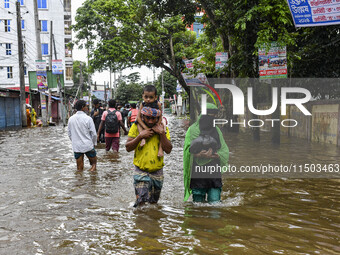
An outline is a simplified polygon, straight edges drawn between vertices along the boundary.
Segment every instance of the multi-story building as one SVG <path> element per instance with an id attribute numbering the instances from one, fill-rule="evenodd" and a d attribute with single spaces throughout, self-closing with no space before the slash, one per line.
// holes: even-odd
<path id="1" fill-rule="evenodd" d="M 200 20 L 202 17 L 204 13 L 202 12 L 198 13 L 196 13 L 195 18 L 195 22 L 189 27 L 187 28 L 191 31 L 197 32 L 196 33 L 196 37 L 198 38 L 204 31 L 204 24 L 201 23 Z"/>
<path id="2" fill-rule="evenodd" d="M 25 70 L 25 85 L 29 86 L 28 71 L 35 71 L 35 61 L 38 57 L 37 53 L 36 32 L 35 26 L 34 5 L 33 1 L 37 1 L 38 5 L 38 12 L 40 28 L 40 32 L 42 55 L 42 59 L 46 59 L 47 63 L 49 62 L 49 56 L 51 53 L 51 47 L 53 47 L 53 54 L 52 59 L 55 59 L 54 44 L 50 45 L 51 20 L 53 23 L 53 35 L 55 42 L 56 51 L 57 55 L 57 59 L 62 59 L 64 64 L 64 79 L 65 86 L 73 86 L 72 73 L 73 75 L 72 66 L 73 66 L 72 53 L 67 44 L 72 41 L 71 24 L 71 0 L 18 0 L 20 4 L 22 22 L 21 23 L 23 41 Z M 18 44 L 16 10 L 16 4 L 17 0 L 0 0 L 0 87 L 8 88 L 19 87 L 20 82 L 19 77 Z"/>

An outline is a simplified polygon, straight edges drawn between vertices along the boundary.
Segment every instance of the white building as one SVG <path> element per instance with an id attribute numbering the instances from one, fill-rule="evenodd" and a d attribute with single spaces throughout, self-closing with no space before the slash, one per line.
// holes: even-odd
<path id="1" fill-rule="evenodd" d="M 25 73 L 25 84 L 27 87 L 29 83 L 28 76 L 28 71 L 35 71 L 35 61 L 37 58 L 37 52 L 34 13 L 34 1 L 38 1 L 38 9 L 41 32 L 40 33 L 42 53 L 42 58 L 46 59 L 48 67 L 51 50 L 50 39 L 50 21 L 53 21 L 53 33 L 57 55 L 57 59 L 62 59 L 64 64 L 64 78 L 65 86 L 73 86 L 73 74 L 72 67 L 73 63 L 71 50 L 66 46 L 72 39 L 72 35 L 70 27 L 71 23 L 71 0 L 18 0 L 21 4 L 22 30 L 24 51 Z M 20 87 L 19 73 L 18 38 L 17 34 L 16 0 L 0 0 L 0 87 Z M 52 59 L 55 59 L 54 47 L 53 49 Z"/>

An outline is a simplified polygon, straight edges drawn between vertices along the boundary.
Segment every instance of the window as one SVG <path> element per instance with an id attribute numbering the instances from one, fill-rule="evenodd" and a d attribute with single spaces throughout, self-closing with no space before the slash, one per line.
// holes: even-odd
<path id="1" fill-rule="evenodd" d="M 42 50 L 42 55 L 48 55 L 49 54 L 48 51 L 48 44 L 41 44 Z"/>
<path id="2" fill-rule="evenodd" d="M 71 35 L 72 34 L 71 25 L 71 21 L 65 21 L 64 24 L 65 30 L 64 28 L 65 35 Z"/>
<path id="3" fill-rule="evenodd" d="M 23 6 L 24 4 L 24 0 L 18 0 L 19 3 L 20 1 L 20 5 Z"/>
<path id="4" fill-rule="evenodd" d="M 37 0 L 39 10 L 40 9 L 47 9 L 47 0 Z"/>
<path id="5" fill-rule="evenodd" d="M 12 20 L 4 20 L 5 28 L 5 32 L 10 32 L 10 21 Z"/>
<path id="6" fill-rule="evenodd" d="M 65 49 L 65 57 L 72 57 L 72 50 L 67 47 Z"/>
<path id="7" fill-rule="evenodd" d="M 73 68 L 71 67 L 66 67 L 66 80 L 72 80 L 73 76 Z"/>
<path id="8" fill-rule="evenodd" d="M 9 8 L 9 0 L 4 0 L 4 8 Z"/>
<path id="9" fill-rule="evenodd" d="M 22 30 L 25 30 L 25 20 L 21 20 L 21 26 Z"/>
<path id="10" fill-rule="evenodd" d="M 6 55 L 12 55 L 11 52 L 11 44 L 10 43 L 6 43 Z"/>
<path id="11" fill-rule="evenodd" d="M 27 43 L 23 42 L 23 50 L 24 54 L 27 54 L 26 48 L 26 44 Z"/>
<path id="12" fill-rule="evenodd" d="M 64 11 L 69 12 L 71 12 L 71 0 L 64 0 Z"/>
<path id="13" fill-rule="evenodd" d="M 7 67 L 7 77 L 8 79 L 12 79 L 13 77 L 13 67 Z"/>
<path id="14" fill-rule="evenodd" d="M 40 28 L 41 32 L 48 32 L 48 21 L 46 20 L 40 20 Z"/>

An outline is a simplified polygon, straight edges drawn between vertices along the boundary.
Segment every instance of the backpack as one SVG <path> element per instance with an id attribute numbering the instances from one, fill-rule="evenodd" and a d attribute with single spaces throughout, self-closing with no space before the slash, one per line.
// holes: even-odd
<path id="1" fill-rule="evenodd" d="M 119 125 L 118 118 L 116 114 L 116 110 L 112 111 L 107 110 L 108 114 L 106 115 L 105 122 L 105 131 L 108 133 L 117 133 L 119 129 Z"/>
<path id="2" fill-rule="evenodd" d="M 128 109 L 124 109 L 122 113 L 122 114 L 124 118 L 128 116 L 129 110 Z"/>

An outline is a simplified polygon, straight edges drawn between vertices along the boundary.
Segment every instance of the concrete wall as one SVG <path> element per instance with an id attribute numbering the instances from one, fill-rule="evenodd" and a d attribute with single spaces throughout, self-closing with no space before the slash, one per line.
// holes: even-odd
<path id="1" fill-rule="evenodd" d="M 327 104 L 323 105 L 313 105 L 312 116 L 312 133 L 311 140 L 316 142 L 320 142 L 333 144 L 337 144 L 338 128 L 339 108 L 339 104 Z"/>
<path id="2" fill-rule="evenodd" d="M 306 139 L 310 140 L 310 133 L 311 123 L 312 117 L 308 116 L 306 116 L 295 106 L 289 106 L 289 118 L 292 119 L 296 120 L 299 124 L 297 126 L 293 128 L 289 128 L 289 135 L 295 137 Z"/>
<path id="3" fill-rule="evenodd" d="M 281 117 L 281 121 L 285 119 L 293 119 L 297 121 L 298 125 L 295 127 L 286 128 L 281 126 L 281 135 L 296 137 L 306 139 L 314 142 L 327 143 L 340 146 L 340 100 L 324 100 L 320 101 L 313 101 L 303 105 L 311 112 L 312 116 L 306 116 L 294 105 L 287 105 L 287 115 Z M 271 126 L 271 122 L 265 122 L 265 125 L 260 129 L 263 131 L 270 132 L 272 128 Z M 258 107 L 259 110 L 268 109 L 271 105 L 261 104 Z M 271 115 L 266 116 L 261 116 L 260 119 L 272 119 Z M 246 115 L 242 117 L 247 119 L 251 116 L 248 111 Z M 292 125 L 293 121 L 289 124 Z"/>

